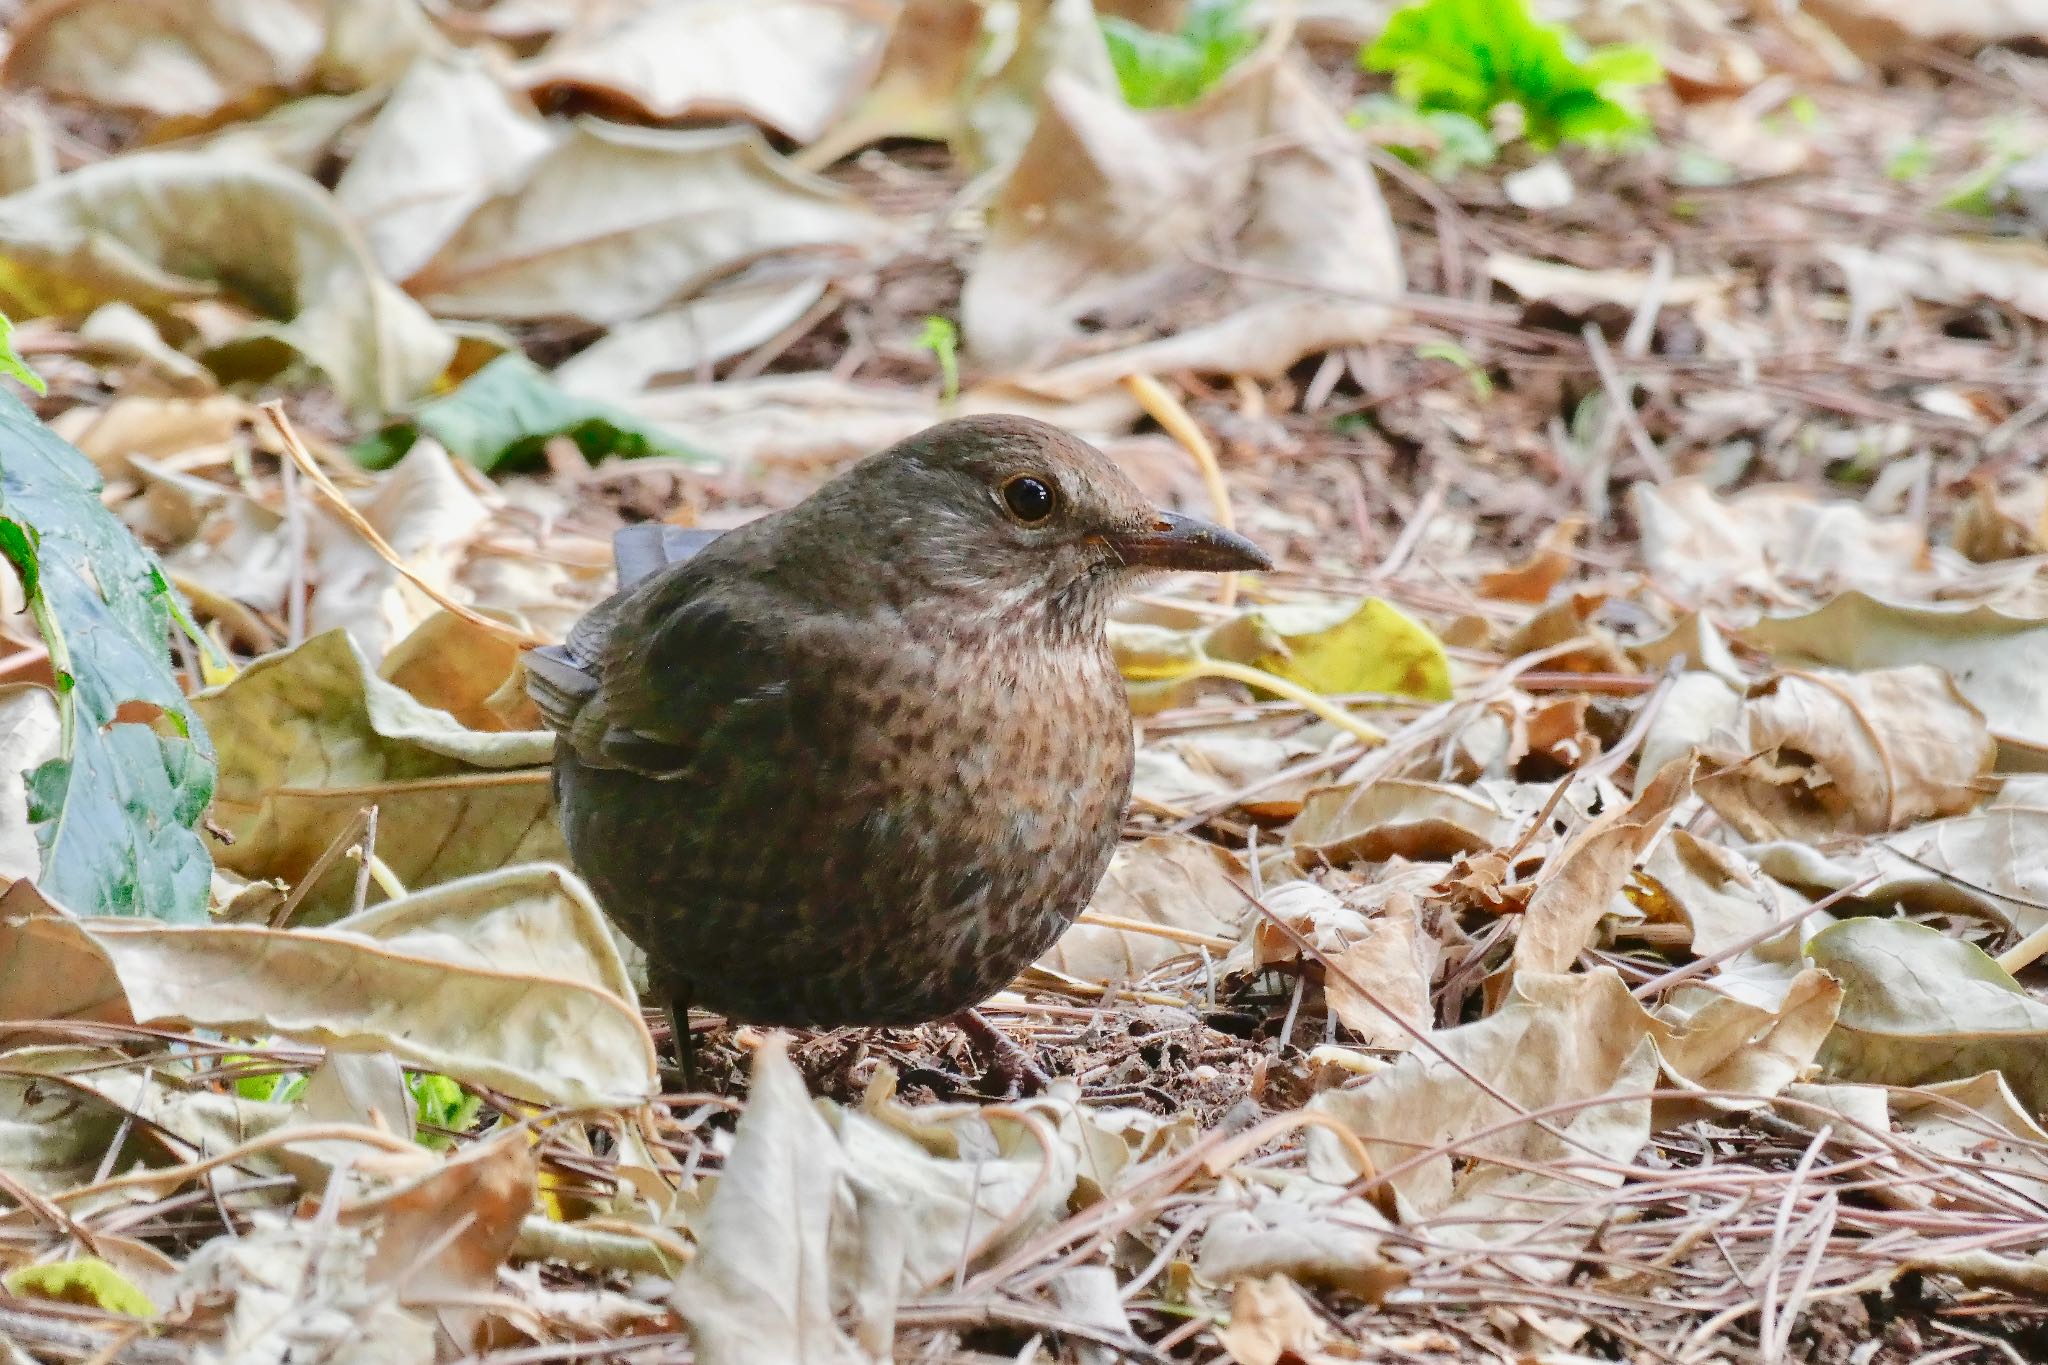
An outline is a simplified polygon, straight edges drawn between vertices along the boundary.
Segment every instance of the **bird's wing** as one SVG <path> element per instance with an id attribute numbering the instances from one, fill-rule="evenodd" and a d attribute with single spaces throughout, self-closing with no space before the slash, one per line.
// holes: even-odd
<path id="1" fill-rule="evenodd" d="M 742 755 L 761 760 L 794 752 L 803 743 L 785 634 L 766 623 L 790 618 L 754 584 L 715 578 L 672 565 L 591 613 L 560 650 L 535 650 L 529 657 L 529 690 L 552 726 L 588 766 L 627 769 L 653 778 L 719 780 L 718 765 Z"/>
<path id="2" fill-rule="evenodd" d="M 586 715 L 586 708 L 600 699 L 602 664 L 628 591 L 672 564 L 686 562 L 723 532 L 677 527 L 659 523 L 642 523 L 623 528 L 614 535 L 614 553 L 619 591 L 579 620 L 563 645 L 531 649 L 524 658 L 527 691 L 548 727 L 575 741 L 580 734 L 589 744 L 578 744 L 579 750 L 596 744 L 605 727 L 602 715 Z"/>

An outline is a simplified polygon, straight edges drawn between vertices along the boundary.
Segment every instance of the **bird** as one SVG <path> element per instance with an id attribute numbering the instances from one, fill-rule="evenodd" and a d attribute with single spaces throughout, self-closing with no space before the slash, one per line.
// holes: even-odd
<path id="1" fill-rule="evenodd" d="M 963 1016 L 1039 958 L 1083 909 L 1109 866 L 1130 796 L 1135 744 L 1127 695 L 1106 636 L 1112 607 L 1125 592 L 1160 572 L 1270 569 L 1267 554 L 1234 531 L 1153 506 L 1104 453 L 1056 426 L 1020 416 L 982 415 L 941 422 L 850 466 L 799 503 L 720 533 L 647 523 L 622 529 L 614 545 L 620 583 L 564 640 L 526 653 L 526 688 L 557 740 L 552 781 L 570 860 L 610 916 L 645 954 L 650 990 L 668 1007 L 687 1070 L 690 1006 L 763 1027 L 905 1026 Z"/>

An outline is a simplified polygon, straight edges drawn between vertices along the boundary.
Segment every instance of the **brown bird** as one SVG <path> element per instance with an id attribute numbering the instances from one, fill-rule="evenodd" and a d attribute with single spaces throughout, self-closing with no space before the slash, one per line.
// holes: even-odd
<path id="1" fill-rule="evenodd" d="M 554 774 L 562 824 L 574 863 L 649 961 L 650 983 L 687 1027 L 686 1005 L 704 1005 L 741 1022 L 814 1026 L 916 1024 L 970 1009 L 1048 949 L 1093 894 L 1115 847 L 1131 786 L 1134 738 L 1126 693 L 1105 637 L 1114 600 L 1150 572 L 1269 568 L 1264 553 L 1231 531 L 1155 509 L 1101 452 L 1056 428 L 1027 418 L 986 415 L 940 424 L 853 466 L 798 505 L 717 536 L 643 525 L 619 534 L 620 589 L 577 624 L 565 644 L 528 654 L 528 689 L 559 738 Z"/>

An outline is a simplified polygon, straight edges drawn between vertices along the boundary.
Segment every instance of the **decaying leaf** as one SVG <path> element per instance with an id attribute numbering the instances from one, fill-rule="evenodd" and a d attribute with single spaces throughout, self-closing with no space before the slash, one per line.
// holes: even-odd
<path id="1" fill-rule="evenodd" d="M 1700 779 L 1699 791 L 1731 825 L 1753 840 L 1787 836 L 1815 839 L 1843 833 L 1887 833 L 1922 820 L 1961 813 L 1976 805 L 1997 749 L 1981 714 L 1965 700 L 1946 674 L 1924 665 L 1863 673 L 1785 673 L 1761 686 L 1744 702 L 1736 725 L 1710 742 L 1708 757 L 1725 767 Z"/>
<path id="2" fill-rule="evenodd" d="M 1769 650 L 1788 664 L 1813 663 L 1858 670 L 1897 668 L 1912 664 L 1931 664 L 1948 672 L 1958 691 L 1982 712 L 1992 730 L 2048 746 L 2048 621 L 1986 605 L 1971 606 L 1893 601 L 1861 591 L 1849 591 L 1804 616 L 1766 617 L 1741 630 L 1742 639 Z"/>
<path id="3" fill-rule="evenodd" d="M 367 130 L 334 190 L 335 200 L 361 231 L 371 255 L 386 278 L 403 279 L 425 264 L 474 209 L 495 195 L 515 189 L 554 142 L 554 135 L 522 98 L 506 90 L 478 54 L 436 55 L 420 59 L 400 80 Z"/>
<path id="4" fill-rule="evenodd" d="M 1134 981 L 1152 967 L 1177 956 L 1199 952 L 1205 939 L 1235 940 L 1248 908 L 1238 885 L 1240 874 L 1235 858 L 1213 845 L 1188 838 L 1157 837 L 1120 851 L 1088 908 L 1092 915 L 1159 926 L 1165 933 L 1150 934 L 1085 923 L 1075 924 L 1039 961 L 1038 966 L 1087 982 L 1108 983 Z"/>
<path id="5" fill-rule="evenodd" d="M 431 387 L 453 355 L 456 343 L 422 309 L 382 277 L 324 189 L 303 175 L 259 162 L 191 153 L 133 153 L 91 165 L 0 201 L 0 245 L 13 265 L 0 285 L 0 309 L 12 317 L 81 314 L 112 300 L 147 307 L 224 295 L 237 298 L 273 319 L 241 337 L 232 367 L 274 373 L 283 366 L 279 357 L 262 364 L 258 344 L 282 342 L 328 375 L 353 408 L 375 412 L 396 408 Z M 222 351 L 211 358 L 217 369 L 230 365 Z"/>
<path id="6" fill-rule="evenodd" d="M 1516 972 L 1559 973 L 1569 970 L 1587 944 L 1593 929 L 1625 888 L 1635 864 L 1663 832 L 1676 806 L 1691 794 L 1693 774 L 1690 759 L 1677 759 L 1660 772 L 1631 806 L 1605 814 L 1570 840 L 1552 860 L 1529 898 L 1514 948 L 1513 965 Z"/>
<path id="7" fill-rule="evenodd" d="M 170 9 L 113 0 L 74 0 L 34 7 L 14 30 L 3 74 L 10 88 L 34 86 L 63 97 L 167 119 L 199 120 L 279 99 L 285 90 L 317 82 L 349 87 L 396 75 L 411 55 L 433 41 L 432 27 L 423 10 L 398 0 L 336 5 L 323 0 L 285 0 L 256 9 L 227 0 L 216 0 Z"/>
<path id="8" fill-rule="evenodd" d="M 713 0 L 689 5 L 649 3 L 587 7 L 519 72 L 524 83 L 538 94 L 556 98 L 571 92 L 632 109 L 639 116 L 658 122 L 736 115 L 754 120 L 801 144 L 815 139 L 850 102 L 873 69 L 892 18 L 889 6 L 864 7 L 813 0 Z"/>
<path id="9" fill-rule="evenodd" d="M 257 1036 L 280 1035 L 342 1048 L 392 1053 L 413 1066 L 496 1088 L 542 1104 L 631 1104 L 650 1092 L 656 1080 L 653 1050 L 610 929 L 582 884 L 556 866 L 507 867 L 394 901 L 316 931 L 238 925 L 180 926 L 111 919 L 74 920 L 11 893 L 0 926 L 8 967 L 0 989 L 11 1018 L 84 1016 L 117 1020 L 172 1022 Z"/>
<path id="10" fill-rule="evenodd" d="M 2048 1031 L 2048 1009 L 1977 947 L 1912 921 L 1859 918 L 1844 921 L 1817 936 L 1807 951 L 1815 964 L 1840 980 L 1845 991 L 1839 1023 L 1821 1057 L 1832 1073 L 1844 1079 L 1906 1086 L 1967 1078 L 1987 1071 L 1999 1071 L 2032 1114 L 2048 1113 L 2048 1053 L 2041 1044 Z"/>
<path id="11" fill-rule="evenodd" d="M 505 318 L 573 317 L 604 325 L 627 321 L 679 303 L 740 268 L 773 261 L 795 278 L 825 278 L 852 265 L 882 237 L 881 220 L 836 187 L 789 167 L 751 128 L 678 131 L 636 128 L 584 119 L 537 161 L 522 184 L 483 203 L 405 285 L 441 315 Z"/>
<path id="12" fill-rule="evenodd" d="M 344 633 L 334 631 L 258 661 L 230 683 L 195 699 L 196 710 L 225 739 L 214 819 L 235 836 L 234 844 L 217 850 L 220 865 L 252 879 L 276 877 L 294 885 L 364 808 L 375 804 L 381 813 L 376 851 L 402 885 L 414 889 L 515 863 L 564 857 L 552 810 L 547 768 L 553 740 L 544 732 L 474 733 L 375 675 Z M 316 923 L 347 912 L 356 874 L 346 865 L 310 889 L 298 923 Z"/>
<path id="13" fill-rule="evenodd" d="M 1404 279 L 1384 204 L 1362 153 L 1292 60 L 1253 58 L 1235 69 L 1201 104 L 1188 111 L 1133 112 L 1115 96 L 1060 75 L 1048 80 L 1038 125 L 991 207 L 988 240 L 969 273 L 961 306 L 965 337 L 976 359 L 1035 393 L 1071 399 L 1109 386 L 1126 374 L 1188 369 L 1276 375 L 1307 353 L 1371 339 L 1385 327 Z M 1171 300 L 1207 300 L 1200 315 L 1177 314 Z"/>

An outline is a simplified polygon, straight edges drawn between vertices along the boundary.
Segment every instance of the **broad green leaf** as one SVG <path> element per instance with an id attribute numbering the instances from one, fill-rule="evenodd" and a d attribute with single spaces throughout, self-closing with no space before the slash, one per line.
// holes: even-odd
<path id="1" fill-rule="evenodd" d="M 8 1292 L 20 1297 L 75 1304 L 136 1317 L 153 1318 L 159 1312 L 147 1295 L 107 1262 L 93 1257 L 74 1260 L 22 1266 L 7 1273 L 3 1281 Z"/>
<path id="2" fill-rule="evenodd" d="M 1496 107 L 1513 104 L 1523 110 L 1525 135 L 1535 147 L 1546 150 L 1564 141 L 1597 143 L 1616 141 L 1646 130 L 1646 117 L 1616 94 L 1627 87 L 1661 81 L 1661 69 L 1652 53 L 1637 47 L 1607 47 L 1590 52 L 1563 26 L 1536 22 L 1524 0 L 1422 0 L 1394 13 L 1379 37 L 1359 58 L 1368 69 L 1393 73 L 1397 97 L 1420 110 L 1457 112 L 1485 124 Z"/>
<path id="3" fill-rule="evenodd" d="M 80 914 L 140 915 L 176 921 L 204 919 L 212 868 L 196 827 L 212 796 L 215 770 L 211 745 L 170 670 L 168 636 L 186 617 L 157 562 L 101 504 L 101 478 L 87 459 L 39 423 L 16 398 L 0 393 L 0 550 L 19 573 L 57 676 L 60 731 L 58 753 L 28 776 L 29 817 L 41 847 L 40 889 Z"/>
<path id="4" fill-rule="evenodd" d="M 487 364 L 454 392 L 421 405 L 406 421 L 392 425 L 357 449 L 358 459 L 376 469 L 394 463 L 409 449 L 416 434 L 424 433 L 485 472 L 536 462 L 543 442 L 557 436 L 570 436 L 588 460 L 614 454 L 630 458 L 654 455 L 689 457 L 699 454 L 681 441 L 615 407 L 566 392 L 520 352 L 507 352 Z"/>

